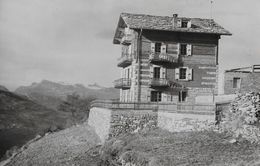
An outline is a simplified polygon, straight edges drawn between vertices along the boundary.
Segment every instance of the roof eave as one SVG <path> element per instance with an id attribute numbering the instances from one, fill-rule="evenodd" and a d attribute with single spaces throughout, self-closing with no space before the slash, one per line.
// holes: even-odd
<path id="1" fill-rule="evenodd" d="M 157 31 L 161 31 L 176 32 L 191 33 L 207 34 L 212 34 L 221 35 L 232 36 L 232 33 L 229 32 L 225 33 L 221 33 L 207 32 L 202 32 L 188 31 L 175 30 L 173 29 L 174 30 L 162 29 L 157 29 L 143 28 L 129 27 L 131 29 L 139 30 L 141 29 L 146 30 Z"/>

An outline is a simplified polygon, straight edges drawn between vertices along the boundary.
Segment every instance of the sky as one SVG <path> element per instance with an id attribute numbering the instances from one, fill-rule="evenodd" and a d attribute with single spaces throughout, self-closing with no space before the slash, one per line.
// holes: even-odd
<path id="1" fill-rule="evenodd" d="M 117 79 L 121 76 L 117 65 L 117 59 L 120 55 L 121 50 L 119 45 L 112 45 L 113 38 L 120 14 L 122 12 L 168 16 L 177 13 L 181 16 L 190 17 L 210 18 L 210 0 L 97 0 L 0 0 L 0 85 L 4 85 L 11 90 L 23 85 L 29 85 L 33 82 L 39 82 L 44 79 L 58 82 L 75 83 L 80 83 L 86 85 L 91 84 L 96 82 L 103 86 L 113 86 L 113 80 Z M 219 57 L 220 71 L 233 68 L 249 66 L 255 64 L 260 64 L 260 12 L 259 8 L 260 4 L 260 0 L 214 0 L 212 7 L 212 17 L 218 23 L 233 34 L 232 36 L 223 36 L 220 40 Z"/>

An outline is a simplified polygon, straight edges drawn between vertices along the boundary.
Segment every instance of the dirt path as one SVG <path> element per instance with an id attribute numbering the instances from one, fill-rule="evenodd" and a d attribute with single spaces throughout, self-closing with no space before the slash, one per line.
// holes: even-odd
<path id="1" fill-rule="evenodd" d="M 86 124 L 82 124 L 84 125 L 76 126 L 72 127 L 56 133 L 50 134 L 44 137 L 37 141 L 30 144 L 27 149 L 24 150 L 20 153 L 15 156 L 6 166 L 29 166 L 33 165 L 42 166 L 46 166 L 50 165 L 51 166 L 55 165 L 56 166 L 62 165 L 63 166 L 73 166 L 71 165 L 77 166 L 81 165 L 96 166 L 100 156 L 96 156 L 96 147 L 100 142 L 99 138 L 91 128 Z"/>

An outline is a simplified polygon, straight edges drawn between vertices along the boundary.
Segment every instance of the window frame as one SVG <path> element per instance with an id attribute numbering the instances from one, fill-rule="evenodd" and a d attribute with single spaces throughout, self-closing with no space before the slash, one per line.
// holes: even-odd
<path id="1" fill-rule="evenodd" d="M 233 88 L 238 89 L 240 89 L 241 85 L 241 78 L 239 77 L 233 77 L 233 83 L 232 81 L 233 85 Z M 235 80 L 236 80 L 236 81 L 235 82 Z"/>
<path id="2" fill-rule="evenodd" d="M 180 55 L 187 55 L 187 45 L 189 45 L 185 43 L 181 43 L 180 46 Z M 184 49 L 184 53 L 183 51 Z"/>
<path id="3" fill-rule="evenodd" d="M 162 100 L 162 92 L 160 91 L 151 91 L 151 102 L 161 102 Z"/>
<path id="4" fill-rule="evenodd" d="M 186 102 L 187 100 L 187 91 L 179 91 L 178 99 L 179 97 L 178 101 L 181 102 Z"/>
<path id="5" fill-rule="evenodd" d="M 183 20 L 181 22 L 181 28 L 188 28 L 188 25 L 189 21 Z M 185 25 L 185 26 L 184 27 L 184 25 Z"/>
<path id="6" fill-rule="evenodd" d="M 155 46 L 154 51 L 156 53 L 161 53 L 161 49 L 162 43 L 159 42 L 155 42 Z"/>
<path id="7" fill-rule="evenodd" d="M 161 67 L 153 67 L 153 78 L 158 79 L 162 78 L 161 77 L 161 73 L 160 75 L 161 71 Z M 158 70 L 157 71 L 157 69 L 158 69 Z"/>
<path id="8" fill-rule="evenodd" d="M 182 67 L 180 68 L 179 69 L 179 80 L 187 80 L 187 76 L 188 68 L 186 67 Z M 185 70 L 185 78 L 182 78 L 183 75 L 181 71 L 182 71 Z"/>

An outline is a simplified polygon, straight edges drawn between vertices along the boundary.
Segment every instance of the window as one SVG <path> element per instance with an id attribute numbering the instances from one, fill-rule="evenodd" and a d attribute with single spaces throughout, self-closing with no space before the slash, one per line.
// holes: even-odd
<path id="1" fill-rule="evenodd" d="M 180 72 L 179 79 L 186 79 L 187 72 L 187 68 L 180 68 Z"/>
<path id="2" fill-rule="evenodd" d="M 182 29 L 183 28 L 187 28 L 188 26 L 188 21 L 182 21 L 181 24 Z"/>
<path id="3" fill-rule="evenodd" d="M 187 53 L 187 44 L 181 44 L 180 47 L 180 54 L 182 55 L 186 55 Z"/>
<path id="4" fill-rule="evenodd" d="M 154 73 L 153 78 L 158 78 L 159 80 L 160 76 L 160 67 L 154 67 Z"/>
<path id="5" fill-rule="evenodd" d="M 179 102 L 183 102 L 186 101 L 187 93 L 186 91 L 180 91 L 179 94 Z"/>
<path id="6" fill-rule="evenodd" d="M 241 78 L 236 77 L 234 78 L 233 79 L 233 88 L 240 88 L 241 80 Z"/>
<path id="7" fill-rule="evenodd" d="M 151 101 L 154 102 L 160 102 L 161 100 L 161 92 L 157 91 L 151 91 Z"/>
<path id="8" fill-rule="evenodd" d="M 175 71 L 175 79 L 178 80 L 182 80 L 189 81 L 193 80 L 193 69 L 191 68 L 186 67 L 182 67 L 180 68 L 176 68 Z"/>
<path id="9" fill-rule="evenodd" d="M 156 53 L 160 53 L 161 51 L 161 43 L 155 43 L 155 51 Z"/>

